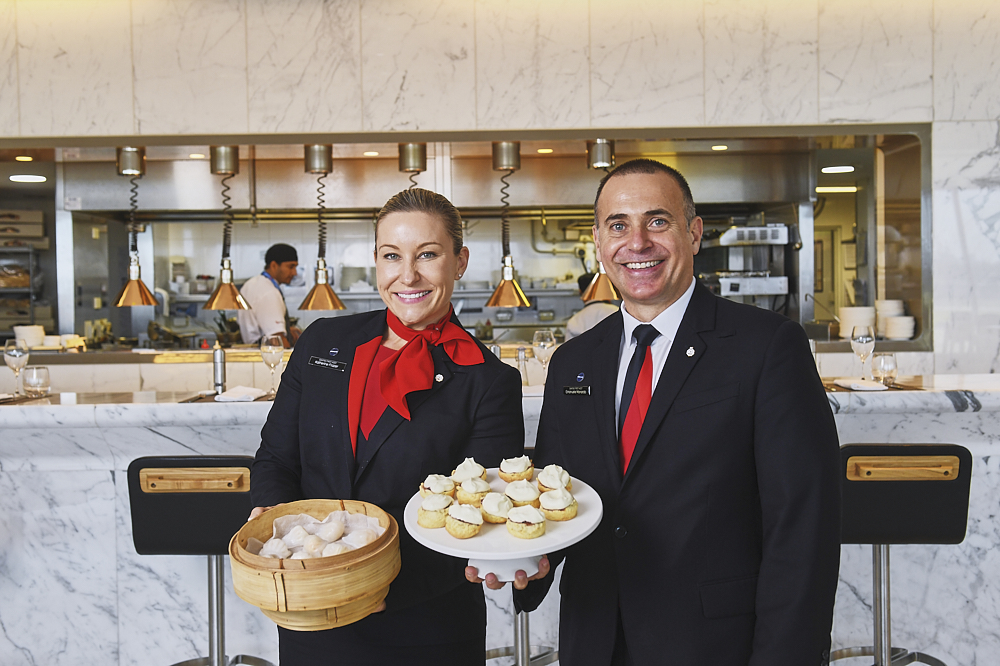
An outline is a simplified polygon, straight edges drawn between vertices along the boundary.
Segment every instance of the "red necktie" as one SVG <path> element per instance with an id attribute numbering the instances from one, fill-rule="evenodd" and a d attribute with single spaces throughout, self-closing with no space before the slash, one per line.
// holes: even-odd
<path id="1" fill-rule="evenodd" d="M 619 409 L 620 443 L 620 451 L 623 476 L 626 471 L 638 439 L 651 400 L 653 369 L 652 355 L 649 351 L 649 346 L 660 334 L 652 325 L 644 324 L 636 327 L 633 335 L 638 343 L 629 364 L 623 389 L 621 405 Z"/>

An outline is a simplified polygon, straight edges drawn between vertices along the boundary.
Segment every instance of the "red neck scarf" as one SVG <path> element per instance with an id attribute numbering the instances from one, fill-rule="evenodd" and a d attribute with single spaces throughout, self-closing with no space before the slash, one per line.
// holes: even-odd
<path id="1" fill-rule="evenodd" d="M 484 362 L 482 351 L 466 331 L 451 321 L 452 312 L 450 308 L 448 314 L 438 322 L 422 330 L 411 329 L 401 322 L 392 312 L 387 310 L 387 322 L 390 329 L 397 335 L 406 340 L 406 344 L 379 365 L 381 392 L 388 405 L 409 421 L 410 413 L 406 399 L 408 394 L 431 388 L 434 380 L 434 365 L 430 346 L 440 346 L 454 363 L 464 366 L 478 365 Z"/>

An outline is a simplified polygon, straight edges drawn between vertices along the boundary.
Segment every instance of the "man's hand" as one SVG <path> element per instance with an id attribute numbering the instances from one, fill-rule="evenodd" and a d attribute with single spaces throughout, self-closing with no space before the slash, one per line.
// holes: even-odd
<path id="1" fill-rule="evenodd" d="M 538 572 L 529 578 L 523 570 L 518 570 L 515 575 L 514 587 L 519 590 L 525 589 L 530 581 L 543 578 L 550 573 L 550 565 L 547 556 L 543 555 L 538 564 Z M 495 574 L 491 573 L 486 574 L 485 579 L 479 577 L 479 571 L 474 567 L 468 566 L 465 570 L 467 580 L 474 583 L 481 583 L 485 582 L 487 587 L 492 590 L 498 590 L 503 588 L 507 584 L 498 580 Z"/>

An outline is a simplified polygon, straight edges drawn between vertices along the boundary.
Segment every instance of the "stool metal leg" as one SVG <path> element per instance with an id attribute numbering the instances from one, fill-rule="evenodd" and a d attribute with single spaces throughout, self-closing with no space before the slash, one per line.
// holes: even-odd
<path id="1" fill-rule="evenodd" d="M 222 555 L 210 555 L 208 559 L 208 582 L 209 638 L 209 666 L 227 666 L 227 661 L 225 655 L 224 587 L 224 573 Z"/>
<path id="2" fill-rule="evenodd" d="M 875 610 L 874 616 L 875 666 L 890 666 L 892 660 L 891 653 L 891 620 L 890 597 L 889 556 L 889 546 L 884 544 L 877 544 L 872 546 L 873 554 L 873 598 Z"/>
<path id="3" fill-rule="evenodd" d="M 888 544 L 872 544 L 873 559 L 873 606 L 874 646 L 844 648 L 832 652 L 830 660 L 834 661 L 847 658 L 870 656 L 875 657 L 874 666 L 903 666 L 913 663 L 922 663 L 931 666 L 948 666 L 935 657 L 918 652 L 911 652 L 905 648 L 891 647 L 890 561 Z"/>
<path id="4" fill-rule="evenodd" d="M 531 656 L 531 650 L 529 628 L 529 612 L 519 612 L 515 618 L 514 631 L 514 645 L 505 647 L 491 649 L 486 651 L 486 659 L 489 660 L 511 656 L 515 657 L 515 666 L 545 666 L 554 662 L 558 659 L 558 652 L 552 647 L 540 647 L 536 649 L 537 654 Z"/>

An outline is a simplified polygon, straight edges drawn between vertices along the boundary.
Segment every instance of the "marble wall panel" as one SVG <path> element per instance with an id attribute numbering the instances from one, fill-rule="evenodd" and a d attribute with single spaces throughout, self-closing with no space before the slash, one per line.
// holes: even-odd
<path id="1" fill-rule="evenodd" d="M 364 131 L 466 130 L 475 128 L 475 27 L 474 4 L 460 0 L 444 0 L 435 4 L 416 0 L 361 0 L 361 32 L 363 124 Z"/>
<path id="2" fill-rule="evenodd" d="M 705 124 L 726 125 L 791 124 L 815 124 L 818 120 L 817 1 L 773 0 L 758 2 L 747 0 L 705 0 Z"/>
<path id="3" fill-rule="evenodd" d="M 109 471 L 0 473 L 0 599 L 0 662 L 7 666 L 94 664 L 118 664 L 118 623 L 114 539 L 114 485 Z"/>
<path id="4" fill-rule="evenodd" d="M 303 2 L 299 0 L 263 0 L 247 4 L 247 55 L 250 132 L 353 132 L 361 130 L 360 0 L 329 2 Z"/>
<path id="5" fill-rule="evenodd" d="M 131 516 L 127 484 L 123 481 L 116 484 L 117 561 L 118 589 L 118 631 L 120 646 L 120 664 L 129 666 L 150 663 L 150 655 L 156 655 L 156 663 L 173 663 L 208 655 L 208 559 L 204 556 L 141 555 L 136 553 L 132 538 Z M 277 663 L 277 632 L 274 625 L 256 608 L 237 597 L 233 591 L 230 566 L 226 557 L 225 577 L 226 652 L 230 658 L 238 654 L 249 654 Z"/>
<path id="6" fill-rule="evenodd" d="M 704 16 L 702 2 L 667 3 L 656 0 L 590 0 L 590 81 L 591 127 L 644 127 L 701 125 L 705 122 Z"/>
<path id="7" fill-rule="evenodd" d="M 232 134 L 248 132 L 246 19 L 244 2 L 240 0 L 133 0 L 132 8 L 133 56 L 136 120 L 136 130 L 142 134 Z"/>
<path id="8" fill-rule="evenodd" d="M 0 107 L 0 136 L 15 136 L 20 134 L 19 113 L 19 94 L 18 85 L 16 0 L 0 0 L 0 99 L 8 101 Z"/>
<path id="9" fill-rule="evenodd" d="M 20 133 L 27 136 L 131 134 L 134 130 L 130 48 L 129 0 L 97 0 L 90 2 L 59 0 L 47 2 L 17 2 L 17 25 Z"/>
<path id="10" fill-rule="evenodd" d="M 507 0 L 503 2 L 479 0 L 475 6 L 476 90 L 477 128 L 482 129 L 519 129 L 581 127 L 589 124 L 589 66 L 587 50 L 589 39 L 589 18 L 586 5 L 575 0 Z"/>
<path id="11" fill-rule="evenodd" d="M 3 456 L 0 460 L 0 470 L 6 473 L 18 472 L 83 471 L 109 470 L 114 468 L 114 456 L 102 433 L 93 427 L 53 427 L 54 423 L 44 428 L 8 428 L 4 434 Z"/>
<path id="12" fill-rule="evenodd" d="M 925 122 L 933 119 L 932 61 L 932 0 L 890 0 L 874 3 L 863 0 L 819 0 L 819 122 Z"/>
<path id="13" fill-rule="evenodd" d="M 1000 117 L 1000 41 L 996 38 L 1000 31 L 1000 6 L 990 0 L 980 0 L 958 3 L 934 3 L 934 96 L 935 120 L 988 120 Z"/>
<path id="14" fill-rule="evenodd" d="M 1000 295 L 996 288 L 1000 278 L 1000 122 L 937 122 L 933 129 L 933 197 L 934 337 L 937 373 L 977 373 L 996 372 L 1000 367 Z"/>

